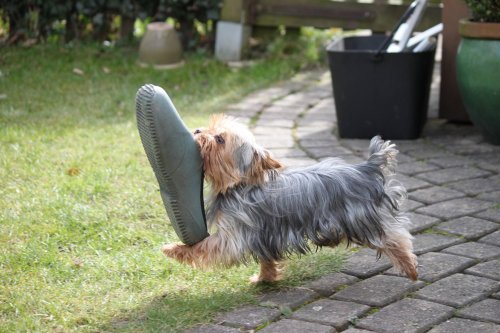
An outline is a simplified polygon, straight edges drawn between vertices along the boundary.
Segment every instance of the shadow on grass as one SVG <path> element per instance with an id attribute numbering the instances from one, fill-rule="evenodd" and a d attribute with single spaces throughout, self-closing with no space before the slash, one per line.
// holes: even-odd
<path id="1" fill-rule="evenodd" d="M 267 283 L 251 284 L 248 279 L 250 276 L 239 276 L 240 285 L 229 285 L 225 288 L 212 289 L 211 282 L 207 281 L 206 287 L 201 290 L 194 290 L 190 288 L 173 292 L 166 291 L 160 296 L 155 297 L 148 303 L 112 320 L 103 328 L 108 331 L 119 332 L 181 332 L 195 325 L 217 321 L 218 314 L 228 311 L 236 307 L 248 304 L 258 304 L 259 295 L 273 291 L 284 290 L 302 285 L 308 281 L 315 279 L 327 274 L 339 271 L 343 264 L 347 251 L 343 246 L 335 249 L 326 248 L 306 256 L 294 257 L 287 261 L 285 265 L 283 280 L 275 283 Z M 221 280 L 225 276 L 230 269 L 221 271 Z M 218 279 L 217 271 L 211 278 Z M 196 274 L 207 274 L 202 271 Z M 248 269 L 243 271 L 248 274 Z"/>

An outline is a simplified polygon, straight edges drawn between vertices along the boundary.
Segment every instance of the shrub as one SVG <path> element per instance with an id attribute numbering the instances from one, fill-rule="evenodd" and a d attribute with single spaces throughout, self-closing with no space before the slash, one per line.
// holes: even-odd
<path id="1" fill-rule="evenodd" d="M 464 0 L 472 12 L 472 20 L 480 22 L 500 22 L 500 0 Z"/>
<path id="2" fill-rule="evenodd" d="M 20 36 L 45 40 L 50 37 L 62 37 L 67 42 L 76 39 L 90 39 L 100 41 L 110 39 L 112 35 L 116 35 L 120 38 L 130 40 L 133 36 L 135 19 L 155 21 L 163 21 L 171 17 L 176 23 L 176 27 L 181 33 L 185 46 L 197 46 L 191 41 L 200 41 L 200 31 L 195 24 L 208 24 L 210 20 L 218 20 L 220 0 L 80 0 L 68 1 L 64 0 L 4 0 L 0 11 L 3 21 L 8 22 L 10 40 L 16 41 Z M 204 29 L 204 34 L 211 29 Z"/>

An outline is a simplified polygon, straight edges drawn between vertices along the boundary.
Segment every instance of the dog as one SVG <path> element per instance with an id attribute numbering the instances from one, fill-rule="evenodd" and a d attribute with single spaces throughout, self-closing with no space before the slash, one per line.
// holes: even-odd
<path id="1" fill-rule="evenodd" d="M 398 210 L 406 196 L 406 189 L 391 177 L 395 174 L 397 149 L 390 141 L 383 141 L 378 135 L 372 139 L 369 147 L 370 155 L 366 162 L 351 166 L 336 158 L 329 158 L 310 166 L 298 168 L 286 168 L 267 150 L 257 144 L 251 132 L 233 118 L 222 115 L 214 115 L 210 119 L 208 128 L 194 130 L 194 138 L 200 148 L 205 176 L 211 186 L 211 192 L 206 204 L 206 216 L 210 230 L 217 229 L 212 234 L 195 245 L 171 244 L 163 246 L 162 251 L 168 257 L 197 268 L 206 268 L 219 265 L 228 267 L 240 263 L 246 263 L 252 258 L 260 262 L 260 273 L 250 279 L 254 282 L 268 281 L 272 282 L 280 279 L 280 262 L 293 253 L 304 254 L 312 250 L 310 245 L 336 247 L 340 242 L 352 243 L 376 249 L 378 256 L 386 254 L 396 269 L 413 280 L 417 280 L 417 260 L 412 251 L 412 237 L 407 229 L 410 220 Z"/>

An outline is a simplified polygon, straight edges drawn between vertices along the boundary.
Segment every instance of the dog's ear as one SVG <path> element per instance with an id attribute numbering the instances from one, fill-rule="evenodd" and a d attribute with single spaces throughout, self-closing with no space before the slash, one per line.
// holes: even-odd
<path id="1" fill-rule="evenodd" d="M 254 156 L 250 168 L 247 173 L 248 181 L 251 184 L 260 184 L 266 181 L 268 175 L 270 171 L 282 169 L 284 167 L 280 162 L 273 158 L 270 152 L 265 149 L 259 152 L 254 152 Z"/>
<path id="2" fill-rule="evenodd" d="M 283 165 L 277 160 L 273 158 L 271 154 L 268 150 L 264 150 L 263 156 L 261 161 L 263 170 L 279 169 L 283 168 Z"/>

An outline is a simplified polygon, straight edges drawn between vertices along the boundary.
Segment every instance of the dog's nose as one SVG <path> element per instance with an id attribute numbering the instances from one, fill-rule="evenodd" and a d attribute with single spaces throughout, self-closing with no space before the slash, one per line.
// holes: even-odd
<path id="1" fill-rule="evenodd" d="M 200 134 L 201 132 L 201 130 L 200 129 L 196 129 L 194 132 L 195 136 L 196 134 Z"/>

